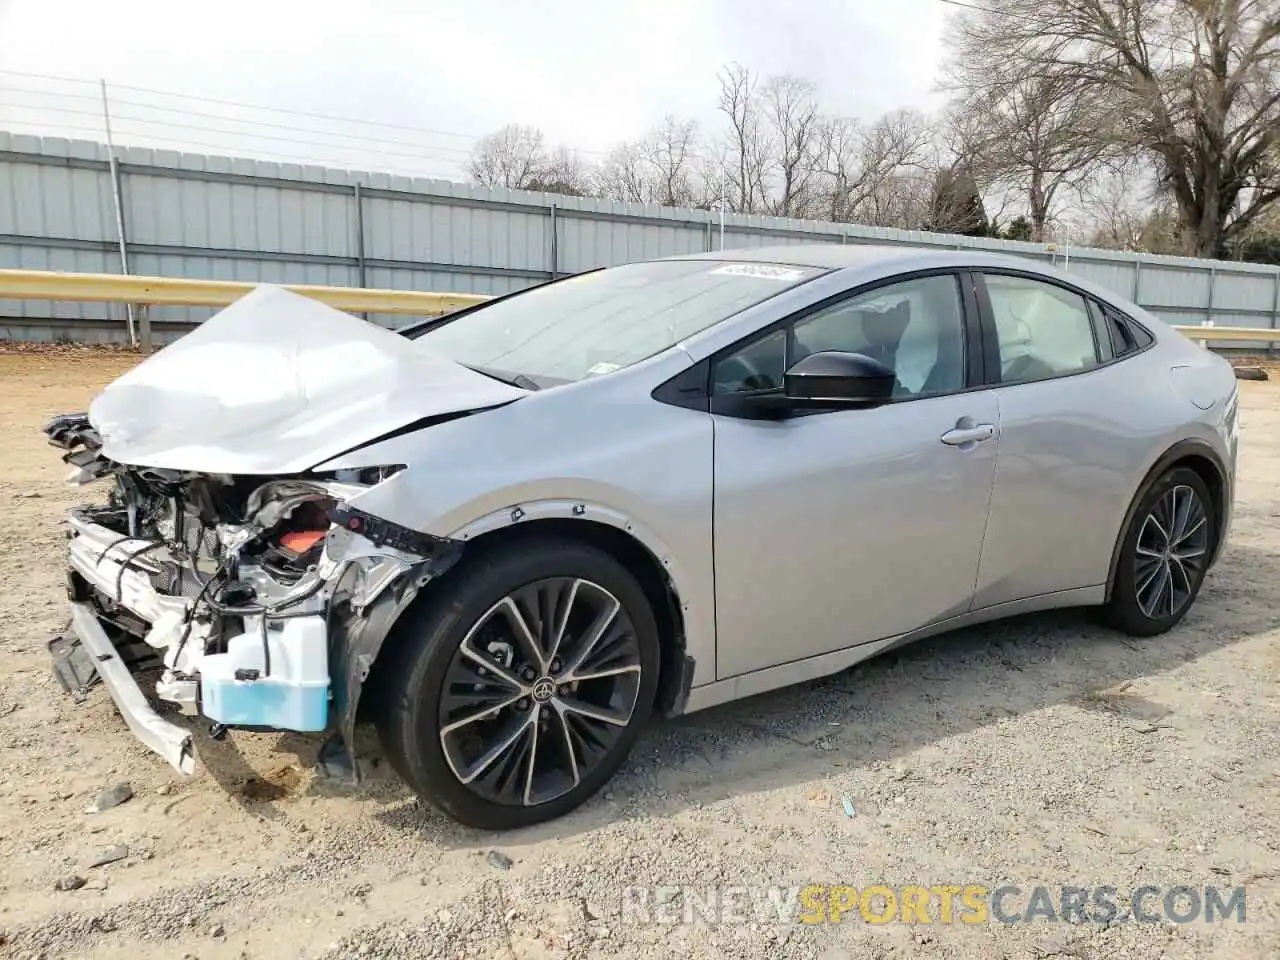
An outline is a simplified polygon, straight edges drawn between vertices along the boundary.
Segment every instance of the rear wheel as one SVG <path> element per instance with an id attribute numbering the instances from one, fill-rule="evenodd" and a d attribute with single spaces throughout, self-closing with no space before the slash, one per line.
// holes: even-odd
<path id="1" fill-rule="evenodd" d="M 1109 603 L 1103 608 L 1106 621 L 1133 636 L 1151 636 L 1168 631 L 1186 615 L 1201 588 L 1218 535 L 1212 495 L 1201 477 L 1189 468 L 1175 467 L 1160 477 L 1143 496 L 1124 536 Z"/>
<path id="2" fill-rule="evenodd" d="M 403 776 L 422 798 L 466 825 L 488 829 L 509 829 L 549 820 L 572 810 L 596 792 L 621 765 L 652 709 L 659 662 L 657 626 L 640 584 L 616 559 L 586 544 L 543 540 L 511 547 L 508 554 L 492 549 L 461 564 L 398 627 L 398 659 L 388 680 L 390 699 L 379 726 L 387 752 Z"/>

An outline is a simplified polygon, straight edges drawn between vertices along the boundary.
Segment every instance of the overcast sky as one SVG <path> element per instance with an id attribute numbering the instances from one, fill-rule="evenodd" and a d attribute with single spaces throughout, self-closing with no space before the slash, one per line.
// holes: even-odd
<path id="1" fill-rule="evenodd" d="M 690 0 L 516 2 L 512 0 L 343 0 L 222 0 L 197 4 L 172 0 L 0 0 L 0 72 L 0 128 L 85 138 L 102 135 L 97 86 L 15 75 L 21 73 L 108 81 L 119 139 L 199 152 L 241 152 L 456 177 L 473 138 L 511 121 L 538 125 L 550 140 L 595 155 L 621 140 L 638 137 L 666 113 L 698 119 L 710 133 L 716 131 L 717 70 L 734 59 L 763 74 L 795 72 L 816 81 L 826 110 L 867 118 L 897 107 L 936 108 L 935 80 L 947 7 L 939 0 Z M 164 96 L 152 90 L 398 125 L 413 129 L 376 128 Z"/>

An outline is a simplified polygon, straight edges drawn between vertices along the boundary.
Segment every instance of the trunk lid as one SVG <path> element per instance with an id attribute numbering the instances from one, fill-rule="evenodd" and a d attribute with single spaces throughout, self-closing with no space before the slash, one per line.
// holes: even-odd
<path id="1" fill-rule="evenodd" d="M 526 391 L 491 379 L 435 354 L 407 338 L 280 287 L 262 285 L 110 384 L 91 404 L 88 417 L 101 438 L 103 455 L 119 463 L 215 474 L 256 475 L 293 474 L 418 420 L 502 405 L 526 395 Z"/>

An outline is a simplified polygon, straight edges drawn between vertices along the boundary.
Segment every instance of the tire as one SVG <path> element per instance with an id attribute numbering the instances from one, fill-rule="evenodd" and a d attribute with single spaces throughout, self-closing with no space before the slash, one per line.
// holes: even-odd
<path id="1" fill-rule="evenodd" d="M 1210 491 L 1200 475 L 1186 467 L 1174 467 L 1159 477 L 1142 495 L 1124 533 L 1109 602 L 1101 610 L 1104 622 L 1130 635 L 1144 638 L 1164 633 L 1180 622 L 1194 603 L 1205 577 L 1218 537 L 1215 505 Z M 1189 511 L 1185 522 L 1177 517 L 1182 509 Z M 1160 537 L 1167 532 L 1175 534 L 1172 548 L 1168 536 Z M 1161 593 L 1162 583 L 1169 587 Z"/>
<path id="2" fill-rule="evenodd" d="M 596 793 L 621 766 L 653 709 L 661 659 L 655 618 L 637 579 L 612 555 L 584 543 L 540 538 L 475 551 L 407 613 L 395 628 L 393 660 L 384 674 L 386 699 L 377 721 L 385 752 L 400 774 L 423 800 L 466 826 L 492 830 L 512 829 L 544 822 L 568 813 Z M 510 739 L 511 731 L 517 731 L 511 745 L 486 765 L 484 760 Z M 555 660 L 550 659 L 557 629 L 562 638 Z M 527 633 L 516 633 L 520 621 L 529 626 Z M 530 773 L 530 755 L 539 760 Z"/>

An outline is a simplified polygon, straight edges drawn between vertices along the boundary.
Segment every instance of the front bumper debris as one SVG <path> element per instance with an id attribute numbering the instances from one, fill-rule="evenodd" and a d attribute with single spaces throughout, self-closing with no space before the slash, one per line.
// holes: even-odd
<path id="1" fill-rule="evenodd" d="M 151 706 L 104 630 L 93 607 L 84 602 L 73 602 L 71 606 L 71 631 L 87 653 L 98 675 L 130 730 L 147 746 L 162 757 L 181 773 L 188 775 L 194 773 L 194 757 L 191 735 L 187 730 L 160 717 Z"/>
<path id="2" fill-rule="evenodd" d="M 350 752 L 361 691 L 389 629 L 424 584 L 443 573 L 457 560 L 462 544 L 405 531 L 352 511 L 337 511 L 319 563 L 298 583 L 272 596 L 259 570 L 241 564 L 237 583 L 255 582 L 262 588 L 259 597 L 288 605 L 287 612 L 260 614 L 266 607 L 219 605 L 216 614 L 208 604 L 216 572 L 207 579 L 175 579 L 172 560 L 160 541 L 125 536 L 100 522 L 93 508 L 73 511 L 70 520 L 68 560 L 73 617 L 70 631 L 50 643 L 56 677 L 69 694 L 81 701 L 88 687 L 100 678 L 135 736 L 182 773 L 191 774 L 194 767 L 191 732 L 159 716 L 135 678 L 135 671 L 155 667 L 161 672 L 154 693 L 189 717 L 202 714 L 216 726 L 317 731 L 328 726 Z M 328 661 L 324 706 L 317 706 L 313 689 L 302 711 L 286 707 L 299 702 L 294 687 L 316 688 L 316 683 L 291 685 L 302 657 L 313 656 L 288 638 L 300 627 L 319 637 L 320 656 Z M 271 661 L 233 672 L 223 661 L 260 650 L 270 630 Z M 274 682 L 266 712 L 244 692 Z M 228 638 L 216 632 L 230 615 L 244 626 Z M 278 616 L 279 625 L 265 621 Z"/>
<path id="3" fill-rule="evenodd" d="M 311 476 L 241 476 L 122 464 L 103 455 L 100 435 L 86 415 L 55 417 L 45 431 L 51 443 L 64 450 L 73 486 L 110 478 L 113 484 L 105 504 L 72 510 L 68 534 L 68 584 L 72 610 L 71 629 L 49 643 L 56 679 L 78 701 L 101 678 L 132 732 L 181 772 L 193 772 L 191 729 L 162 719 L 139 684 L 145 674 L 158 700 L 172 704 L 187 717 L 205 716 L 219 733 L 230 728 L 318 733 L 335 728 L 349 755 L 360 696 L 388 630 L 426 582 L 444 573 L 458 557 L 462 544 L 416 531 L 358 508 L 359 496 L 406 468 L 397 463 Z"/>

